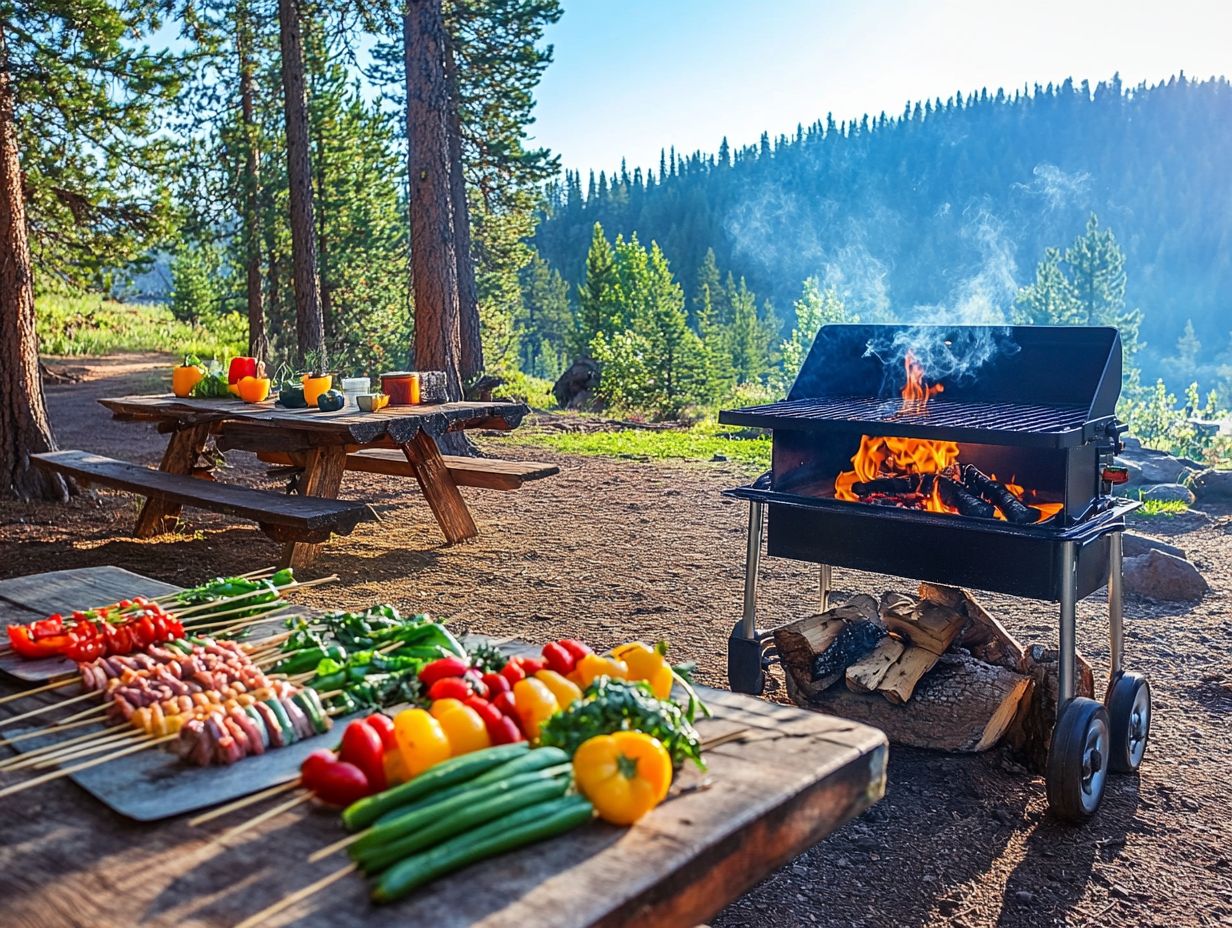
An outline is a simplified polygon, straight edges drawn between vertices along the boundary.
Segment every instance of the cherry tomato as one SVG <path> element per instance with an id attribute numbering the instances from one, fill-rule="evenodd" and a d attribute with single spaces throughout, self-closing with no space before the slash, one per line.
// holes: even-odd
<path id="1" fill-rule="evenodd" d="M 488 698 L 495 698 L 500 692 L 509 692 L 512 688 L 512 684 L 503 676 L 500 673 L 490 672 L 482 675 L 482 680 L 488 691 Z"/>

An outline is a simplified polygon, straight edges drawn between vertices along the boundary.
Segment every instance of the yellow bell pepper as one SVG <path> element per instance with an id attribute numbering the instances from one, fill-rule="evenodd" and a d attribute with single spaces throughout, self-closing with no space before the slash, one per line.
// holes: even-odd
<path id="1" fill-rule="evenodd" d="M 172 376 L 172 390 L 175 396 L 182 398 L 190 396 L 193 388 L 204 376 L 204 371 L 199 365 L 186 363 L 173 369 Z"/>
<path id="2" fill-rule="evenodd" d="M 629 825 L 637 821 L 666 797 L 672 781 L 672 763 L 669 753 L 656 738 L 638 731 L 619 731 L 612 734 L 592 737 L 579 746 L 573 758 L 574 777 L 578 789 L 593 805 L 598 815 L 606 821 L 618 825 Z"/>
<path id="3" fill-rule="evenodd" d="M 605 676 L 622 679 L 628 678 L 629 668 L 622 660 L 611 658 L 606 658 L 593 654 L 587 654 L 578 663 L 574 670 L 570 675 L 570 679 L 583 691 L 590 686 L 594 679 L 600 676 Z"/>
<path id="4" fill-rule="evenodd" d="M 408 776 L 414 777 L 436 764 L 451 757 L 450 743 L 440 723 L 421 707 L 402 711 L 394 718 L 395 736 Z"/>
<path id="5" fill-rule="evenodd" d="M 515 683 L 512 690 L 515 704 L 522 730 L 528 740 L 538 740 L 541 725 L 561 708 L 551 690 L 544 682 L 533 677 L 527 677 Z"/>
<path id="6" fill-rule="evenodd" d="M 549 689 L 556 700 L 560 709 L 565 709 L 574 701 L 580 698 L 582 694 L 578 686 L 557 672 L 547 669 L 534 673 L 535 679 L 539 680 Z"/>
<path id="7" fill-rule="evenodd" d="M 490 741 L 485 724 L 477 712 L 460 703 L 455 707 L 436 716 L 438 723 L 444 731 L 449 743 L 451 756 L 455 757 L 489 747 Z"/>
<path id="8" fill-rule="evenodd" d="M 453 698 L 442 698 L 433 701 L 428 710 L 434 719 L 438 720 L 446 713 L 465 706 L 461 700 Z"/>
<path id="9" fill-rule="evenodd" d="M 614 657 L 625 662 L 628 667 L 628 679 L 647 682 L 657 699 L 666 699 L 670 696 L 674 679 L 672 670 L 665 658 L 667 647 L 666 642 L 660 642 L 653 648 L 641 642 L 630 642 L 613 650 Z"/>

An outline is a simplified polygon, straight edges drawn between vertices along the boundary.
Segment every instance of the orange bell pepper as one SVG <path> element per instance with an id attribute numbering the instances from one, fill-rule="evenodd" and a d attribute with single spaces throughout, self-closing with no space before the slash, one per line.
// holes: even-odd
<path id="1" fill-rule="evenodd" d="M 193 388 L 204 376 L 204 371 L 199 365 L 189 363 L 185 358 L 185 363 L 173 369 L 172 374 L 172 391 L 175 396 L 182 398 L 190 396 Z"/>
<path id="2" fill-rule="evenodd" d="M 245 376 L 237 383 L 237 393 L 244 402 L 253 404 L 262 402 L 270 395 L 270 378 Z"/>
<path id="3" fill-rule="evenodd" d="M 627 679 L 629 675 L 629 669 L 624 661 L 614 658 L 604 658 L 594 654 L 587 654 L 580 660 L 569 678 L 574 683 L 582 690 L 586 690 L 595 679 L 600 676 L 606 676 L 621 679 Z"/>
<path id="4" fill-rule="evenodd" d="M 512 691 L 516 709 L 521 727 L 528 740 L 534 741 L 538 740 L 541 725 L 551 716 L 560 710 L 560 706 L 549 687 L 543 682 L 533 677 L 529 677 L 516 682 Z"/>

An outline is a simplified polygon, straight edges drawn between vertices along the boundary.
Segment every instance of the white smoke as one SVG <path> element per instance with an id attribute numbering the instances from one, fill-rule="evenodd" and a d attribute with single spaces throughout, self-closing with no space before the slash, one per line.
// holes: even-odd
<path id="1" fill-rule="evenodd" d="M 1029 183 L 1013 183 L 1012 188 L 1043 199 L 1047 210 L 1052 211 L 1067 207 L 1085 198 L 1089 190 L 1091 175 L 1086 171 L 1067 172 L 1055 165 L 1047 163 L 1039 163 L 1033 170 L 1033 180 Z"/>

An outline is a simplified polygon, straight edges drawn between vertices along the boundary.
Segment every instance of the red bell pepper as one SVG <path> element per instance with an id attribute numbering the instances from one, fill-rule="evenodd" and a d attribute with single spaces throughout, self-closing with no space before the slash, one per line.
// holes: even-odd
<path id="1" fill-rule="evenodd" d="M 488 692 L 488 698 L 494 698 L 501 693 L 510 691 L 512 687 L 511 683 L 499 673 L 493 672 L 489 672 L 483 674 L 481 679 Z"/>
<path id="2" fill-rule="evenodd" d="M 521 665 L 511 660 L 500 670 L 500 675 L 509 683 L 511 689 L 513 684 L 524 678 L 526 674 Z"/>
<path id="3" fill-rule="evenodd" d="M 541 658 L 529 657 L 513 657 L 510 662 L 516 662 L 524 673 L 524 675 L 529 677 L 542 670 L 547 668 L 546 661 Z"/>
<path id="4" fill-rule="evenodd" d="M 503 692 L 491 701 L 491 704 L 504 715 L 516 719 L 518 717 L 515 698 L 512 692 Z"/>
<path id="5" fill-rule="evenodd" d="M 592 649 L 581 641 L 574 639 L 560 639 L 557 643 L 567 651 L 573 658 L 575 664 L 588 654 L 593 653 Z"/>
<path id="6" fill-rule="evenodd" d="M 365 776 L 370 792 L 378 792 L 386 788 L 386 778 L 384 766 L 384 748 L 381 734 L 375 729 L 369 726 L 366 719 L 358 719 L 351 722 L 344 731 L 340 751 L 340 759 L 357 767 Z"/>
<path id="7" fill-rule="evenodd" d="M 56 656 L 62 653 L 69 642 L 67 635 L 62 637 L 48 637 L 36 640 L 27 626 L 21 625 L 9 625 L 7 630 L 10 644 L 15 652 L 23 658 L 33 660 Z"/>
<path id="8" fill-rule="evenodd" d="M 420 669 L 418 676 L 420 681 L 424 686 L 429 688 L 439 680 L 452 677 L 461 677 L 469 668 L 469 663 L 457 657 L 446 657 L 431 662 Z"/>
<path id="9" fill-rule="evenodd" d="M 519 742 L 525 740 L 522 730 L 514 719 L 508 716 L 502 716 L 498 728 L 488 731 L 492 745 L 499 745 Z"/>
<path id="10" fill-rule="evenodd" d="M 372 792 L 364 772 L 352 763 L 340 760 L 329 749 L 320 749 L 309 755 L 302 764 L 300 772 L 302 785 L 328 805 L 347 806 Z"/>
<path id="11" fill-rule="evenodd" d="M 230 360 L 228 371 L 228 384 L 238 384 L 241 379 L 246 376 L 257 377 L 258 359 L 251 357 L 235 357 Z"/>

